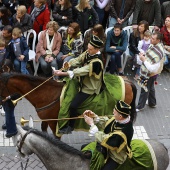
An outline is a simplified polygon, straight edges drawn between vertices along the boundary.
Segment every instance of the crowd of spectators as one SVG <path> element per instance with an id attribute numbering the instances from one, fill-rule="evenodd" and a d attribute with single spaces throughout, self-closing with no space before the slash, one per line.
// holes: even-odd
<path id="1" fill-rule="evenodd" d="M 166 54 L 166 58 L 165 66 L 166 70 L 170 72 L 170 61 L 169 57 L 170 49 L 170 1 L 156 0 L 75 0 L 0 0 L 0 28 L 2 41 L 5 40 L 6 48 L 10 48 L 8 45 L 11 41 L 14 45 L 19 41 L 24 38 L 22 36 L 17 38 L 17 42 L 12 37 L 12 35 L 8 37 L 10 39 L 7 40 L 6 34 L 11 33 L 10 27 L 11 25 L 12 29 L 17 28 L 23 33 L 31 29 L 35 30 L 37 36 L 36 49 L 36 61 L 40 63 L 40 70 L 45 76 L 49 76 L 53 73 L 50 71 L 50 66 L 54 66 L 57 70 L 62 67 L 62 63 L 78 56 L 87 49 L 87 45 L 92 35 L 98 36 L 104 43 L 103 47 L 101 48 L 104 64 L 108 54 L 111 54 L 111 60 L 108 68 L 111 74 L 123 74 L 121 63 L 121 55 L 129 47 L 129 55 L 132 56 L 132 61 L 139 53 L 138 44 L 144 37 L 144 33 L 148 30 L 150 25 L 154 26 L 154 30 L 159 30 L 163 35 L 163 42 Z M 132 25 L 133 31 L 128 38 L 126 32 L 122 29 L 128 25 Z M 11 53 L 7 56 L 13 65 L 14 58 L 19 58 L 15 55 Z M 116 28 L 110 30 L 106 36 L 105 31 L 108 27 L 114 27 L 116 23 Z M 38 33 L 42 33 L 39 40 L 38 39 Z M 22 69 L 18 69 L 14 71 L 18 71 L 21 72 Z M 60 30 L 61 27 L 65 27 L 65 29 Z M 17 55 L 21 55 L 20 50 Z M 136 69 L 132 66 L 132 70 Z M 16 53 L 15 48 L 14 51 Z"/>

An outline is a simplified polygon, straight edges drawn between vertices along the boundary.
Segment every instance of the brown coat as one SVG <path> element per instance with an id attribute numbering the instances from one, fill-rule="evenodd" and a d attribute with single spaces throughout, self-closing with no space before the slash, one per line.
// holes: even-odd
<path id="1" fill-rule="evenodd" d="M 48 30 L 43 30 L 45 31 L 42 31 L 40 36 L 39 39 L 38 43 L 36 47 L 36 61 L 38 61 L 39 57 L 43 55 L 46 55 L 47 44 L 46 37 L 46 31 Z M 54 39 L 52 48 L 52 52 L 56 57 L 60 51 L 60 48 L 62 43 L 62 39 L 60 33 L 56 32 L 54 35 Z"/>

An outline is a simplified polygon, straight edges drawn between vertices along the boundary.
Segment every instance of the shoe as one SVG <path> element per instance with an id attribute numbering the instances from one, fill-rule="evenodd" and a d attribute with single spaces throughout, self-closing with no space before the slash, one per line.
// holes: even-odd
<path id="1" fill-rule="evenodd" d="M 3 130 L 7 129 L 6 124 L 3 124 L 2 127 Z"/>
<path id="2" fill-rule="evenodd" d="M 152 108 L 156 108 L 158 106 L 156 105 L 149 105 L 148 103 L 148 99 L 146 102 L 146 106 L 147 105 Z"/>
<path id="3" fill-rule="evenodd" d="M 71 134 L 74 129 L 75 128 L 69 127 L 71 126 L 67 126 L 59 130 L 59 133 L 64 134 Z"/>
<path id="4" fill-rule="evenodd" d="M 118 73 L 119 76 L 124 76 L 124 74 L 122 73 Z"/>
<path id="5" fill-rule="evenodd" d="M 132 69 L 133 72 L 135 70 L 135 66 L 133 66 Z"/>
<path id="6" fill-rule="evenodd" d="M 136 109 L 136 112 L 139 112 L 143 110 L 144 108 L 140 109 Z"/>
<path id="7" fill-rule="evenodd" d="M 8 133 L 5 135 L 8 139 L 9 138 L 16 135 L 18 132 L 17 130 L 16 132 L 12 133 Z"/>

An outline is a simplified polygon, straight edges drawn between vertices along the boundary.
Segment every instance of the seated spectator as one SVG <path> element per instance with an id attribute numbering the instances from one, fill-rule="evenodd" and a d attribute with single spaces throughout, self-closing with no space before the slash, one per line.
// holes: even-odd
<path id="1" fill-rule="evenodd" d="M 72 8 L 71 4 L 69 0 L 59 0 L 56 4 L 55 2 L 53 13 L 52 11 L 52 15 L 54 19 L 59 25 L 60 26 L 68 26 L 72 21 Z"/>
<path id="2" fill-rule="evenodd" d="M 19 6 L 18 6 L 16 14 L 13 15 L 13 27 L 17 27 L 21 29 L 22 33 L 29 30 L 30 29 L 32 29 L 32 23 L 31 16 L 25 12 L 27 12 L 27 11 L 26 7 L 23 5 Z"/>
<path id="3" fill-rule="evenodd" d="M 144 35 L 144 32 L 147 30 L 149 30 L 149 26 L 148 22 L 143 20 L 144 21 L 140 21 L 136 30 L 135 28 L 134 31 L 130 34 L 129 43 L 129 52 L 131 57 L 132 55 L 132 60 L 134 60 L 135 55 L 138 54 L 139 54 L 138 45 L 139 41 L 143 39 Z M 132 70 L 136 69 L 134 68 L 136 67 L 132 67 Z"/>
<path id="4" fill-rule="evenodd" d="M 164 21 L 169 14 L 170 16 L 170 1 L 166 2 L 164 2 L 161 6 L 161 13 L 162 19 L 162 23 L 164 23 Z"/>
<path id="5" fill-rule="evenodd" d="M 83 35 L 84 33 L 87 29 L 91 28 L 95 25 L 99 23 L 99 18 L 97 13 L 94 8 L 90 6 L 89 0 L 80 0 L 80 1 L 76 7 L 75 8 L 75 12 L 77 17 L 76 20 L 80 26 L 80 29 L 81 31 Z"/>
<path id="6" fill-rule="evenodd" d="M 28 70 L 26 68 L 27 62 L 29 59 L 29 48 L 26 41 L 25 37 L 23 36 L 22 35 L 21 29 L 17 28 L 14 28 L 12 32 L 12 40 L 10 42 L 9 47 L 7 51 L 6 56 L 7 59 L 11 59 L 13 64 L 14 64 L 15 71 L 20 72 L 24 74 L 29 74 Z"/>
<path id="7" fill-rule="evenodd" d="M 33 28 L 36 32 L 37 34 L 41 31 L 46 29 L 46 26 L 47 24 L 50 20 L 50 12 L 48 8 L 48 5 L 46 4 L 46 0 L 34 0 L 34 6 L 32 6 L 28 9 L 28 13 L 32 16 L 31 17 L 33 24 Z"/>
<path id="8" fill-rule="evenodd" d="M 166 57 L 167 61 L 165 64 L 164 68 L 169 72 L 170 72 L 170 16 L 167 16 L 165 20 L 165 25 L 162 27 L 160 31 L 163 35 L 163 42 L 165 50 Z"/>
<path id="9" fill-rule="evenodd" d="M 61 68 L 64 62 L 69 61 L 70 59 L 78 57 L 82 52 L 83 51 L 82 46 L 83 48 L 83 37 L 80 31 L 80 28 L 78 23 L 72 22 L 74 23 L 71 23 L 66 31 L 61 32 L 62 38 L 62 47 L 61 49 L 62 55 L 57 58 L 59 66 L 59 68 Z"/>
<path id="10" fill-rule="evenodd" d="M 11 14 L 9 10 L 4 6 L 3 6 L 1 7 L 0 8 L 0 30 L 2 30 L 3 29 L 5 25 L 11 25 L 10 18 Z"/>
<path id="11" fill-rule="evenodd" d="M 88 42 L 89 43 L 92 36 L 94 35 L 99 37 L 99 39 L 103 41 L 103 45 L 100 49 L 101 53 L 104 53 L 105 48 L 106 36 L 104 32 L 103 26 L 100 24 L 96 24 L 94 27 L 87 32 L 86 33 L 84 38 L 84 42 L 83 47 L 84 45 L 84 51 L 87 50 L 88 46 Z"/>
<path id="12" fill-rule="evenodd" d="M 57 22 L 53 21 L 49 21 L 46 27 L 47 29 L 41 32 L 38 43 L 36 49 L 36 61 L 40 60 L 39 61 L 43 72 L 47 77 L 52 75 L 52 71 L 51 66 L 55 67 L 56 70 L 58 70 L 58 66 L 56 58 L 59 56 L 63 55 L 61 54 L 60 53 L 60 48 L 62 43 L 62 39 L 60 34 L 58 31 L 59 26 L 58 26 Z"/>
<path id="13" fill-rule="evenodd" d="M 133 14 L 133 18 L 132 22 L 133 28 L 137 28 L 139 22 L 143 20 L 147 21 L 151 27 L 152 24 L 153 25 L 155 25 L 154 29 L 156 30 L 160 30 L 159 29 L 161 25 L 161 9 L 160 5 L 159 0 L 137 0 L 136 3 L 135 9 Z"/>
<path id="14" fill-rule="evenodd" d="M 109 16 L 110 14 L 109 21 L 109 27 L 113 27 L 115 24 L 116 23 L 122 24 L 123 28 L 124 27 L 128 25 L 128 20 L 133 12 L 135 8 L 136 0 L 130 0 L 126 1 L 120 0 L 122 1 L 118 0 L 111 0 L 110 12 Z"/>
<path id="15" fill-rule="evenodd" d="M 118 23 L 116 23 L 113 29 L 112 29 L 107 33 L 106 44 L 106 52 L 110 54 L 111 55 L 110 68 L 110 73 L 113 74 L 118 72 L 119 75 L 123 75 L 123 72 L 121 64 L 121 56 L 126 49 L 128 41 L 127 33 L 123 30 L 122 29 L 122 25 Z"/>

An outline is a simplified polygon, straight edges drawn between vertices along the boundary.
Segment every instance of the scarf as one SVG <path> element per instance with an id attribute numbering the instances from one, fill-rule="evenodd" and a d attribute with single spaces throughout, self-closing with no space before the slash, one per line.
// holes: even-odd
<path id="1" fill-rule="evenodd" d="M 16 51 L 16 44 L 19 43 L 20 43 L 20 38 L 16 38 L 18 39 L 13 40 L 15 39 L 11 40 L 12 44 L 13 42 L 14 51 Z"/>
<path id="2" fill-rule="evenodd" d="M 50 43 L 49 36 L 49 35 L 46 31 L 46 33 L 47 47 L 47 48 L 46 52 L 48 56 L 48 54 L 51 55 L 52 53 L 52 49 L 54 38 L 54 34 L 52 39 Z"/>
<path id="3" fill-rule="evenodd" d="M 40 8 L 34 7 L 33 11 L 31 13 L 31 18 L 34 23 L 35 18 L 42 12 L 40 11 L 43 11 L 44 10 L 46 6 L 44 5 L 43 4 Z"/>

